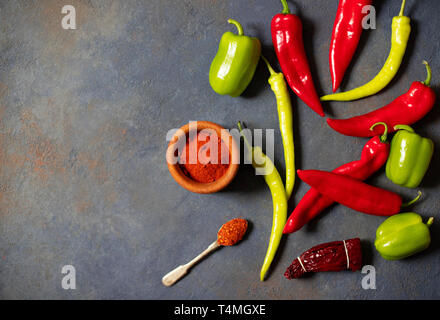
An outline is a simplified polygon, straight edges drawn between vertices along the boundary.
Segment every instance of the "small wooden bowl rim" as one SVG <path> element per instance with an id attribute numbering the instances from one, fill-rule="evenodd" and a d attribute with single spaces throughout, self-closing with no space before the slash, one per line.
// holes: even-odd
<path id="1" fill-rule="evenodd" d="M 175 150 L 174 146 L 185 134 L 185 139 L 186 139 L 190 129 L 190 123 L 183 126 L 175 133 L 171 139 L 167 149 L 166 158 L 169 171 L 176 182 L 185 189 L 195 193 L 206 194 L 217 192 L 224 188 L 232 182 L 237 173 L 239 166 L 237 159 L 239 159 L 239 151 L 238 146 L 233 136 L 223 127 L 215 123 L 208 121 L 197 121 L 197 132 L 206 129 L 212 129 L 216 131 L 219 137 L 226 137 L 229 138 L 228 149 L 231 156 L 231 162 L 227 170 L 223 176 L 214 182 L 208 183 L 202 183 L 193 180 L 184 174 L 179 163 L 173 163 L 175 156 Z M 223 136 L 222 136 L 222 129 L 223 130 Z"/>

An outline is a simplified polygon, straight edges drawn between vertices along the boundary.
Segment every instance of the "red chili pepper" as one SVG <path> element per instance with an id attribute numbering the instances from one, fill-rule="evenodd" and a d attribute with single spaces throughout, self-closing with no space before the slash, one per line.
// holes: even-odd
<path id="1" fill-rule="evenodd" d="M 390 216 L 399 213 L 402 207 L 406 207 L 419 199 L 421 193 L 413 200 L 402 205 L 402 199 L 398 194 L 384 189 L 369 185 L 361 181 L 351 178 L 347 176 L 334 173 L 316 170 L 297 170 L 298 175 L 301 179 L 319 192 L 337 202 L 354 210 L 368 214 L 382 216 Z"/>
<path id="2" fill-rule="evenodd" d="M 324 117 L 324 114 L 320 100 L 316 92 L 304 47 L 302 31 L 303 31 L 302 22 L 298 16 L 290 13 L 286 0 L 281 0 L 284 8 L 282 12 L 274 16 L 271 23 L 271 31 L 274 48 L 282 70 L 285 77 L 289 85 L 298 97 L 302 100 L 311 108 L 320 115 Z"/>
<path id="3" fill-rule="evenodd" d="M 364 180 L 368 178 L 386 163 L 389 154 L 390 146 L 386 141 L 386 129 L 384 135 L 380 137 L 376 136 L 370 139 L 363 148 L 360 160 L 350 162 L 339 167 L 331 172 L 349 176 L 355 179 Z M 325 209 L 334 203 L 333 200 L 321 194 L 316 189 L 311 188 L 303 197 L 291 214 L 287 221 L 283 231 L 284 234 L 295 232 L 301 228 Z"/>
<path id="4" fill-rule="evenodd" d="M 293 261 L 283 275 L 288 279 L 292 279 L 299 278 L 306 273 L 312 272 L 333 271 L 349 270 L 356 271 L 360 269 L 362 265 L 362 255 L 360 239 L 358 238 L 341 241 L 335 241 L 318 245 L 306 251 Z"/>
<path id="5" fill-rule="evenodd" d="M 431 70 L 427 62 L 424 61 L 428 74 L 427 79 L 423 82 L 413 82 L 408 92 L 396 98 L 393 102 L 379 109 L 366 114 L 346 119 L 327 119 L 328 125 L 339 133 L 350 136 L 365 137 L 381 134 L 381 129 L 377 127 L 372 130 L 369 129 L 377 122 L 383 122 L 387 124 L 390 132 L 395 132 L 394 126 L 399 124 L 410 125 L 416 122 L 425 116 L 433 108 L 436 98 L 435 91 L 429 87 L 431 76 Z"/>
<path id="6" fill-rule="evenodd" d="M 371 0 L 340 0 L 334 24 L 330 47 L 329 56 L 330 69 L 332 81 L 332 89 L 335 93 L 340 84 L 356 50 L 363 29 L 362 22 L 366 14 L 361 11 L 367 5 L 371 5 L 373 1 Z"/>

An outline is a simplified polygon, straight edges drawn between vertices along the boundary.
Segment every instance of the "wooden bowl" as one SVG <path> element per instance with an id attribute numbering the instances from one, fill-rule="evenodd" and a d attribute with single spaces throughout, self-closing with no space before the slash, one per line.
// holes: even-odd
<path id="1" fill-rule="evenodd" d="M 239 166 L 239 150 L 236 142 L 232 135 L 219 125 L 208 121 L 197 121 L 184 125 L 175 133 L 171 139 L 167 149 L 166 158 L 169 171 L 176 182 L 184 188 L 192 192 L 204 194 L 213 193 L 218 191 L 224 188 L 233 180 L 237 173 Z M 206 129 L 214 129 L 219 137 L 221 137 L 224 142 L 228 144 L 228 148 L 230 155 L 231 162 L 225 174 L 216 181 L 208 183 L 204 183 L 196 181 L 185 175 L 179 163 L 176 162 L 179 145 L 186 142 L 191 128 L 194 128 L 196 122 L 197 126 L 197 132 Z"/>

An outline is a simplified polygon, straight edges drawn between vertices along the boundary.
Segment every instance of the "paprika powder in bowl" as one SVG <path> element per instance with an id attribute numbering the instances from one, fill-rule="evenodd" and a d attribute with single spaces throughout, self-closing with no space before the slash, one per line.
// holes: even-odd
<path id="1" fill-rule="evenodd" d="M 192 192 L 205 194 L 216 192 L 224 188 L 233 180 L 237 173 L 239 166 L 239 151 L 237 143 L 228 130 L 215 123 L 207 121 L 196 121 L 185 125 L 178 129 L 171 139 L 167 149 L 166 157 L 168 168 L 172 176 L 179 185 Z"/>

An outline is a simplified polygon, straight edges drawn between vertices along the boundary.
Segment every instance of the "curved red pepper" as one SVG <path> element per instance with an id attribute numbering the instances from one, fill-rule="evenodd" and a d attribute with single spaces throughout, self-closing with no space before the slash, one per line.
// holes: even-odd
<path id="1" fill-rule="evenodd" d="M 370 130 L 371 126 L 378 122 L 383 122 L 387 124 L 390 132 L 395 132 L 394 126 L 399 124 L 410 125 L 418 121 L 422 118 L 433 108 L 436 98 L 435 91 L 429 87 L 431 76 L 431 71 L 429 65 L 424 62 L 427 68 L 428 76 L 424 82 L 413 82 L 408 92 L 400 96 L 389 104 L 379 109 L 366 114 L 346 119 L 327 119 L 328 125 L 336 131 L 344 135 L 360 137 L 367 137 L 377 135 L 382 133 L 382 129 L 377 126 L 374 130 Z"/>
<path id="2" fill-rule="evenodd" d="M 318 114 L 324 117 L 324 114 L 319 97 L 318 97 L 312 77 L 304 47 L 302 31 L 302 22 L 298 16 L 290 13 L 286 0 L 280 0 L 283 4 L 284 8 L 283 12 L 274 16 L 271 23 L 271 31 L 274 48 L 282 70 L 285 77 L 289 85 L 296 95 Z"/>
<path id="3" fill-rule="evenodd" d="M 331 172 L 339 174 L 346 175 L 356 179 L 363 180 L 368 178 L 386 163 L 389 153 L 390 147 L 389 143 L 386 143 L 386 135 L 381 137 L 375 136 L 368 141 L 363 148 L 360 160 L 350 162 L 341 166 Z M 333 204 L 333 200 L 321 194 L 316 189 L 311 188 L 303 197 L 293 211 L 288 219 L 284 228 L 283 233 L 291 233 L 296 231 L 303 227 L 308 222 L 314 218 L 326 208 Z"/>
<path id="4" fill-rule="evenodd" d="M 316 170 L 297 170 L 299 178 L 319 192 L 339 203 L 354 210 L 368 214 L 380 216 L 390 216 L 399 213 L 402 207 L 402 199 L 398 194 L 384 189 L 369 185 L 359 180 L 354 179 L 347 176 L 335 173 Z M 418 197 L 410 202 L 404 205 L 404 207 L 416 201 L 420 196 L 420 192 Z"/>
<path id="5" fill-rule="evenodd" d="M 329 53 L 329 62 L 332 81 L 332 88 L 333 92 L 336 92 L 352 59 L 358 45 L 363 28 L 362 22 L 367 13 L 362 13 L 362 9 L 367 5 L 371 5 L 373 1 L 371 0 L 340 0 L 334 24 Z"/>

